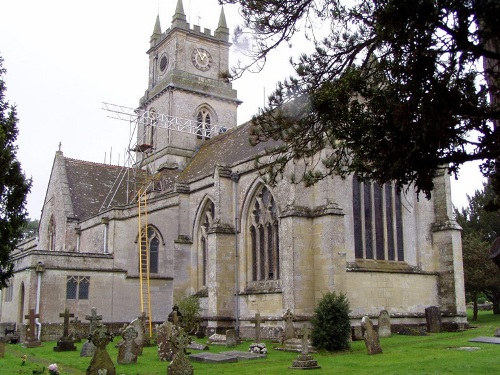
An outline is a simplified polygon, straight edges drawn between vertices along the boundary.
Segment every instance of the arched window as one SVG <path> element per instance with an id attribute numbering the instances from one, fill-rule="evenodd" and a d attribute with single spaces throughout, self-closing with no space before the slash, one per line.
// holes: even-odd
<path id="1" fill-rule="evenodd" d="M 196 133 L 198 138 L 201 139 L 210 138 L 211 136 L 211 127 L 212 121 L 210 112 L 205 108 L 203 108 L 198 112 L 197 117 L 197 126 Z"/>
<path id="2" fill-rule="evenodd" d="M 267 187 L 263 186 L 257 194 L 252 206 L 249 223 L 249 229 L 251 245 L 252 271 L 252 281 L 276 280 L 280 279 L 280 263 L 277 207 L 274 199 Z"/>
<path id="3" fill-rule="evenodd" d="M 395 261 L 404 261 L 403 230 L 401 195 L 392 183 L 388 183 L 381 185 L 368 181 L 361 181 L 357 176 L 353 176 L 353 210 L 355 257 L 358 259 L 371 259 Z"/>
<path id="4" fill-rule="evenodd" d="M 153 226 L 148 226 L 146 230 L 143 229 L 141 235 L 141 256 L 143 260 L 147 259 L 150 273 L 159 273 L 159 258 L 160 238 L 159 234 Z M 146 267 L 142 272 L 147 272 Z"/>
<path id="5" fill-rule="evenodd" d="M 199 239 L 200 243 L 199 248 L 201 253 L 199 258 L 201 267 L 201 282 L 202 286 L 207 286 L 207 273 L 208 251 L 208 230 L 212 225 L 215 214 L 215 207 L 213 202 L 209 201 L 206 205 L 201 217 L 200 234 Z"/>
<path id="6" fill-rule="evenodd" d="M 56 230 L 55 221 L 53 216 L 52 215 L 49 221 L 48 232 L 48 249 L 51 250 L 55 250 L 56 242 Z"/>

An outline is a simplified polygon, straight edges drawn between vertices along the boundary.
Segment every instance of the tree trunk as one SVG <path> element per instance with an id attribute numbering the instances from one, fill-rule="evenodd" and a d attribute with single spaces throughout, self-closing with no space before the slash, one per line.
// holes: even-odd
<path id="1" fill-rule="evenodd" d="M 477 292 L 473 292 L 472 296 L 473 302 L 473 315 L 472 319 L 473 321 L 477 321 L 478 315 L 478 309 L 477 296 Z"/>

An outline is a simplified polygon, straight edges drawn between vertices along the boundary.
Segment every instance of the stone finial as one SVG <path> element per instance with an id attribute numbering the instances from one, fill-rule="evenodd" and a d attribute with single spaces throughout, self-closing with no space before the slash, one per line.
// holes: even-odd
<path id="1" fill-rule="evenodd" d="M 224 9 L 222 6 L 219 21 L 218 26 L 215 32 L 215 36 L 219 39 L 227 42 L 229 39 L 229 30 L 227 26 L 226 18 L 225 16 Z"/>
<path id="2" fill-rule="evenodd" d="M 172 18 L 172 27 L 179 27 L 183 28 L 187 27 L 186 16 L 184 12 L 182 0 L 178 0 L 177 3 L 175 13 Z"/>
<path id="3" fill-rule="evenodd" d="M 154 46 L 159 38 L 161 37 L 161 28 L 159 15 L 157 15 L 157 16 L 153 32 L 151 36 L 150 41 L 151 46 Z"/>

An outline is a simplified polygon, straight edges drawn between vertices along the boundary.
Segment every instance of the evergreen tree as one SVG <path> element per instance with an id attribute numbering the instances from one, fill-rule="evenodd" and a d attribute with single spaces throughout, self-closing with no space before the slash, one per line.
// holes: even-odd
<path id="1" fill-rule="evenodd" d="M 10 260 L 10 254 L 14 250 L 17 243 L 22 237 L 22 232 L 27 220 L 27 213 L 25 207 L 26 197 L 30 190 L 31 186 L 31 180 L 26 178 L 21 169 L 21 166 L 16 157 L 17 147 L 15 143 L 18 133 L 17 124 L 18 120 L 15 106 L 10 105 L 5 98 L 6 84 L 5 86 L 4 77 L 6 71 L 3 67 L 3 58 L 0 57 L 0 172 L 0 285 L 0 289 L 7 286 L 9 279 L 13 273 L 13 266 Z"/>
<path id="2" fill-rule="evenodd" d="M 269 106 L 254 117 L 251 142 L 256 143 L 271 139 L 284 141 L 282 145 L 267 151 L 274 161 L 263 168 L 273 180 L 281 176 L 287 163 L 299 159 L 305 159 L 306 168 L 303 177 L 308 185 L 331 174 L 346 176 L 354 172 L 359 176 L 380 182 L 397 181 L 399 187 L 413 185 L 428 196 L 432 193 L 435 172 L 444 166 L 451 173 L 456 173 L 463 163 L 473 160 L 482 161 L 481 171 L 491 178 L 496 191 L 500 192 L 500 136 L 500 129 L 492 125 L 500 119 L 500 0 L 370 0 L 364 1 L 330 0 L 218 0 L 222 3 L 239 3 L 245 25 L 237 29 L 235 45 L 244 39 L 244 45 L 256 62 L 263 62 L 271 51 L 283 42 L 292 44 L 294 34 L 304 31 L 314 47 L 312 54 L 303 54 L 292 62 L 296 74 L 278 85 L 277 90 L 269 97 Z M 309 159 L 324 149 L 322 168 Z M 244 64 L 232 72 L 235 77 L 250 67 Z M 245 31 L 251 31 L 254 39 L 248 38 Z"/>
<path id="3" fill-rule="evenodd" d="M 468 196 L 468 206 L 459 210 L 455 210 L 456 219 L 463 229 L 462 236 L 462 245 L 465 287 L 467 295 L 474 303 L 474 315 L 473 320 L 477 319 L 477 298 L 479 293 L 483 293 L 490 299 L 493 304 L 493 310 L 495 314 L 500 314 L 500 271 L 490 258 L 490 249 L 493 242 L 496 238 L 500 236 L 500 211 L 489 211 L 484 207 L 491 201 L 495 200 L 496 196 L 490 184 L 485 183 L 482 190 L 477 190 L 473 196 Z"/>

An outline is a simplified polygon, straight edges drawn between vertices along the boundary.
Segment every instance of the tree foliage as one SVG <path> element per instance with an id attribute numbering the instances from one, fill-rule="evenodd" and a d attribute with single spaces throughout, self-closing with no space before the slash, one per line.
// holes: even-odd
<path id="1" fill-rule="evenodd" d="M 477 315 L 477 310 L 476 303 L 478 294 L 482 292 L 493 302 L 494 313 L 500 313 L 500 271 L 490 258 L 490 249 L 493 242 L 500 234 L 500 212 L 496 211 L 488 211 L 485 207 L 486 204 L 494 200 L 496 196 L 492 189 L 491 185 L 484 183 L 482 191 L 476 190 L 474 196 L 468 196 L 468 206 L 459 210 L 455 210 L 456 219 L 463 229 L 462 236 L 462 246 L 465 286 L 466 292 L 473 301 L 475 305 L 475 315 Z"/>
<path id="2" fill-rule="evenodd" d="M 254 117 L 251 142 L 256 143 L 271 139 L 284 141 L 282 145 L 268 150 L 272 161 L 264 169 L 274 181 L 282 175 L 288 162 L 300 159 L 306 159 L 305 182 L 311 184 L 331 174 L 346 176 L 354 172 L 363 178 L 375 180 L 381 183 L 394 180 L 400 187 L 414 184 L 417 190 L 430 196 L 436 171 L 444 166 L 452 173 L 456 173 L 464 162 L 481 159 L 483 175 L 492 177 L 496 192 L 500 190 L 500 174 L 498 160 L 500 153 L 500 130 L 492 125 L 500 119 L 499 93 L 500 87 L 500 2 L 496 0 L 391 0 L 352 1 L 332 0 L 219 0 L 220 3 L 239 3 L 245 24 L 237 29 L 236 37 L 242 39 L 246 30 L 253 33 L 253 43 L 246 43 L 255 62 L 264 61 L 269 53 L 281 43 L 290 42 L 296 33 L 305 32 L 314 47 L 313 52 L 291 61 L 296 74 L 278 85 L 277 89 L 269 98 L 269 104 Z M 319 150 L 325 150 L 321 169 L 309 161 Z M 250 64 L 237 66 L 233 71 L 234 76 L 249 68 Z M 324 30 L 329 25 L 328 35 L 317 37 L 318 29 Z"/>
<path id="3" fill-rule="evenodd" d="M 27 179 L 22 172 L 20 164 L 16 157 L 17 147 L 15 143 L 18 133 L 17 124 L 18 120 L 17 115 L 16 108 L 8 103 L 5 99 L 5 92 L 6 88 L 4 78 L 6 71 L 3 67 L 3 60 L 0 56 L 0 169 L 2 172 L 0 175 L 0 289 L 7 286 L 9 278 L 12 276 L 13 266 L 10 260 L 10 253 L 14 250 L 17 243 L 22 237 L 22 232 L 27 220 L 27 215 L 25 207 L 26 197 L 31 187 L 31 180 Z"/>
<path id="4" fill-rule="evenodd" d="M 38 234 L 39 220 L 37 219 L 30 219 L 28 218 L 25 225 L 23 226 L 22 235 L 22 239 L 27 239 L 32 237 L 36 237 Z"/>

